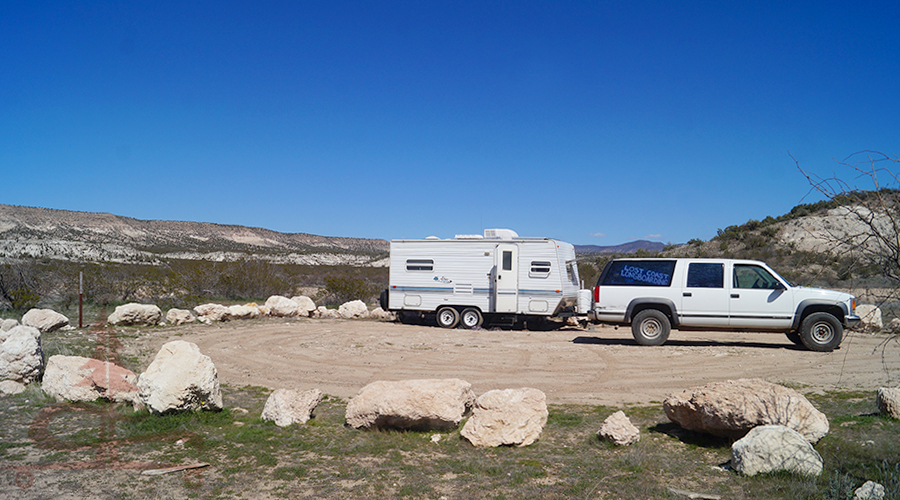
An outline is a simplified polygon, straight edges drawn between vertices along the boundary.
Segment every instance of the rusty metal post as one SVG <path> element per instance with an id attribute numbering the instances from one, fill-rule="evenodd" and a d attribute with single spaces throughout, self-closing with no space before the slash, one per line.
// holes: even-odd
<path id="1" fill-rule="evenodd" d="M 79 272 L 79 328 L 83 328 L 83 272 Z"/>

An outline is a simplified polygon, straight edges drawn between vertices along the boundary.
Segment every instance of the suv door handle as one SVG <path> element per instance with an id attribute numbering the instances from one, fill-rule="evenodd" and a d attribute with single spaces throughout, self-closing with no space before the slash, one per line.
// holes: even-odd
<path id="1" fill-rule="evenodd" d="M 731 298 L 738 298 L 740 297 L 739 294 L 731 294 Z"/>
<path id="2" fill-rule="evenodd" d="M 692 295 L 692 293 L 690 292 L 684 292 L 683 295 L 685 297 L 691 297 Z"/>

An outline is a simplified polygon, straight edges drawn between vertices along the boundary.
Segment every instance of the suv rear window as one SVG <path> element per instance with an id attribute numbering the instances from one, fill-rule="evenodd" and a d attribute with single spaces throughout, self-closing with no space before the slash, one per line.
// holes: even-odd
<path id="1" fill-rule="evenodd" d="M 664 261 L 613 261 L 609 263 L 601 277 L 601 285 L 606 286 L 670 286 L 676 262 L 671 260 Z"/>

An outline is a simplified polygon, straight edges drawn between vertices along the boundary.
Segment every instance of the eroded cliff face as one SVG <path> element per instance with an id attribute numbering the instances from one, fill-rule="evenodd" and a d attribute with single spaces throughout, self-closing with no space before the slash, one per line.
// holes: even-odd
<path id="1" fill-rule="evenodd" d="M 791 245 L 796 250 L 820 253 L 834 252 L 839 253 L 847 251 L 850 247 L 869 246 L 871 250 L 876 250 L 879 243 L 877 238 L 873 238 L 874 234 L 873 227 L 883 234 L 888 235 L 893 234 L 891 218 L 884 214 L 874 213 L 862 206 L 845 206 L 831 209 L 820 215 L 811 215 L 783 222 L 777 236 L 783 244 Z"/>
<path id="2" fill-rule="evenodd" d="M 91 213 L 28 207 L 0 205 L 0 256 L 9 258 L 32 257 L 78 261 L 151 262 L 171 258 L 191 260 L 232 261 L 249 257 L 279 263 L 326 265 L 383 265 L 390 245 L 386 240 L 316 236 L 302 233 L 281 233 L 265 229 L 233 225 L 177 221 L 146 221 L 103 213 Z"/>

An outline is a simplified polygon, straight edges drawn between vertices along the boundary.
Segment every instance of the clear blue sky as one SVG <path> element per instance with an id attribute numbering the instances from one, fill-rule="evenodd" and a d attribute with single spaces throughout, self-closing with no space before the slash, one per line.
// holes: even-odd
<path id="1" fill-rule="evenodd" d="M 384 238 L 446 237 L 495 227 L 512 228 L 523 236 L 550 236 L 578 244 L 613 245 L 640 238 L 671 243 L 713 237 L 718 228 L 783 214 L 799 203 L 817 201 L 790 155 L 816 174 L 848 173 L 834 162 L 864 148 L 900 155 L 900 2 L 510 2 L 167 2 L 51 2 L 5 0 L 0 7 L 0 203 L 115 214 L 137 218 L 213 222 L 333 236 Z"/>

